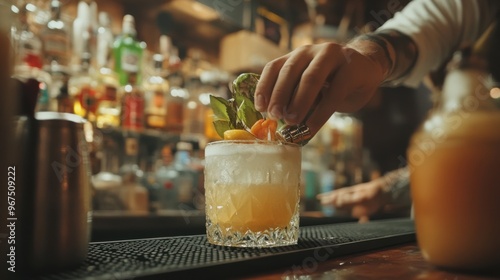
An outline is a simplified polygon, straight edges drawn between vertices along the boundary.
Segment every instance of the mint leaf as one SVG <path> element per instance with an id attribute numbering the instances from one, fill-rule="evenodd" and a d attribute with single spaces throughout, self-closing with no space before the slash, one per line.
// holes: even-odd
<path id="1" fill-rule="evenodd" d="M 215 129 L 218 135 L 222 138 L 224 138 L 224 131 L 232 129 L 231 126 L 230 122 L 225 120 L 214 120 L 213 123 Z"/>
<path id="2" fill-rule="evenodd" d="M 254 105 L 252 101 L 248 98 L 247 97 L 242 95 L 236 94 L 235 96 L 235 100 L 238 105 L 237 112 L 237 116 L 240 121 L 241 121 L 246 128 L 251 128 L 254 124 L 254 123 L 263 118 L 262 114 L 256 110 Z"/>
<path id="3" fill-rule="evenodd" d="M 227 100 L 221 97 L 210 95 L 210 104 L 212 109 L 214 113 L 214 122 L 219 120 L 224 121 L 228 123 L 227 127 L 229 127 L 228 129 L 242 128 L 243 127 L 239 122 L 237 115 L 237 106 L 235 103 L 234 99 Z"/>
<path id="4" fill-rule="evenodd" d="M 231 88 L 232 98 L 228 100 L 221 97 L 210 95 L 210 104 L 214 114 L 214 119 L 213 123 L 216 131 L 223 139 L 223 135 L 226 130 L 235 129 L 245 129 L 249 130 L 258 120 L 263 118 L 262 114 L 255 109 L 254 102 L 254 94 L 260 75 L 252 73 L 245 73 L 240 75 L 234 80 L 230 86 Z"/>
<path id="5" fill-rule="evenodd" d="M 215 119 L 217 119 L 229 121 L 230 119 L 228 111 L 228 109 L 231 109 L 231 106 L 229 102 L 225 99 L 224 98 L 211 95 L 209 95 L 210 97 L 210 104 L 215 116 Z"/>
<path id="6" fill-rule="evenodd" d="M 259 80 L 260 76 L 259 74 L 249 73 L 243 73 L 238 76 L 233 82 L 232 87 L 232 91 L 233 95 L 243 95 L 250 99 L 253 104 L 254 100 L 254 94 L 256 87 L 257 84 Z"/>

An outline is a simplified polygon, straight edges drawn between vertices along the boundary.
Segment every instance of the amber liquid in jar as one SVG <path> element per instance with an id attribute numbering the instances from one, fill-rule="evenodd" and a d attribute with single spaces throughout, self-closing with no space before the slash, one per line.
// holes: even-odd
<path id="1" fill-rule="evenodd" d="M 500 257 L 500 120 L 500 112 L 490 113 L 478 112 L 467 115 L 458 114 L 443 116 L 442 138 L 437 137 L 437 130 L 419 132 L 413 138 L 408 153 L 411 169 L 411 181 L 418 241 L 425 258 L 439 266 L 469 269 L 484 269 L 499 263 Z"/>

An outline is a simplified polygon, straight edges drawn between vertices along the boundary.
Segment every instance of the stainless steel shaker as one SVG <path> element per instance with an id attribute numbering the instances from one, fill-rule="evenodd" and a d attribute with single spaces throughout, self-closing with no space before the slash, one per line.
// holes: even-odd
<path id="1" fill-rule="evenodd" d="M 23 140 L 34 148 L 31 156 L 24 153 L 22 161 L 29 161 L 20 164 L 26 169 L 18 172 L 19 176 L 32 176 L 32 180 L 26 180 L 23 187 L 24 208 L 23 217 L 25 224 L 23 229 L 27 244 L 25 251 L 28 270 L 35 271 L 58 270 L 77 265 L 85 259 L 90 239 L 91 221 L 91 202 L 90 171 L 87 144 L 84 133 L 84 127 L 85 119 L 73 114 L 50 112 L 37 112 L 31 126 L 36 133 L 30 132 L 24 135 L 30 135 L 30 139 Z"/>

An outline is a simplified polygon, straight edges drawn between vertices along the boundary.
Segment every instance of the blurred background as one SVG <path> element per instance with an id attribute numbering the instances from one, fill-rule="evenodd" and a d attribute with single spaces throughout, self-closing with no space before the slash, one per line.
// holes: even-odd
<path id="1" fill-rule="evenodd" d="M 260 73 L 265 63 L 302 45 L 323 42 L 345 43 L 357 35 L 375 30 L 405 6 L 409 1 L 385 0 L 370 1 L 356 0 L 284 0 L 280 1 L 224 0 L 1 0 L 1 8 L 12 16 L 9 33 L 14 52 L 11 56 L 2 48 L 2 56 L 13 58 L 12 78 L 22 82 L 37 81 L 39 90 L 36 111 L 57 111 L 77 114 L 88 120 L 85 130 L 90 149 L 94 213 L 93 240 L 99 240 L 204 233 L 203 153 L 207 142 L 220 140 L 212 125 L 209 95 L 229 97 L 228 83 L 242 72 Z M 403 88 L 380 88 L 368 105 L 356 114 L 336 113 L 312 141 L 303 148 L 302 217 L 301 224 L 352 220 L 329 207 L 322 207 L 314 197 L 319 193 L 368 181 L 406 164 L 406 150 L 410 136 L 423 119 L 431 104 L 429 90 L 423 85 L 417 89 Z M 0 101 L 3 122 L 14 106 Z M 9 90 L 7 99 L 13 102 L 19 99 L 17 90 Z"/>

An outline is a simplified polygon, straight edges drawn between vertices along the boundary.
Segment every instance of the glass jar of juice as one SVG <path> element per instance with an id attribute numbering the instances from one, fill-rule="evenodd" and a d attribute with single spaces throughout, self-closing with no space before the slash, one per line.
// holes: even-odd
<path id="1" fill-rule="evenodd" d="M 478 271 L 498 270 L 500 266 L 500 95 L 500 89 L 492 88 L 495 83 L 486 59 L 487 45 L 485 40 L 460 53 L 458 65 L 448 72 L 443 87 L 440 99 L 426 120 L 413 136 L 408 150 L 411 184 L 417 239 L 424 258 L 432 264 L 440 267 L 463 270 Z"/>

